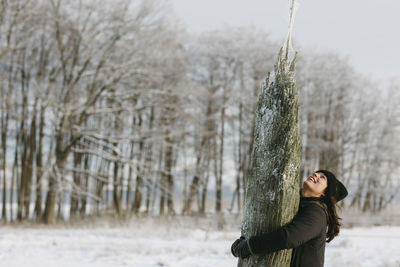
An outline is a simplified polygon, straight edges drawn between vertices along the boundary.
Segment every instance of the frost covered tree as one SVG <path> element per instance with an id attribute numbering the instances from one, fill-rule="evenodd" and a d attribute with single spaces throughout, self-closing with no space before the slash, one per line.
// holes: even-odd
<path id="1" fill-rule="evenodd" d="M 74 220 L 90 214 L 112 214 L 123 217 L 133 214 L 173 214 L 183 205 L 183 214 L 206 213 L 212 209 L 223 214 L 227 203 L 223 202 L 229 179 L 235 179 L 236 185 L 229 211 L 241 211 L 254 137 L 254 125 L 258 95 L 262 89 L 259 84 L 268 69 L 272 69 L 278 47 L 264 31 L 251 28 L 226 28 L 194 36 L 185 33 L 173 16 L 168 1 L 154 0 L 21 0 L 17 1 L 0 1 L 0 150 L 1 220 L 5 222 L 30 220 L 51 223 L 61 219 Z M 399 183 L 396 174 L 399 164 L 399 151 L 393 144 L 399 139 L 398 91 L 399 81 L 394 82 L 389 95 L 382 94 L 384 89 L 359 75 L 344 59 L 335 54 L 303 53 L 296 62 L 296 86 L 300 96 L 303 157 L 300 173 L 307 173 L 319 166 L 333 170 L 357 191 L 349 206 L 367 211 L 379 211 L 398 196 Z M 13 210 L 9 208 L 11 199 L 15 199 Z M 280 86 L 273 77 L 269 82 Z"/>
<path id="2" fill-rule="evenodd" d="M 293 59 L 289 57 L 290 27 L 285 52 L 281 48 L 273 75 L 269 75 L 264 84 L 257 106 L 254 133 L 254 140 L 251 164 L 247 182 L 242 230 L 242 235 L 246 237 L 273 231 L 291 221 L 297 211 L 299 198 L 299 176 L 301 153 L 301 147 L 299 135 L 299 109 L 298 98 L 294 78 L 294 74 L 296 55 Z M 240 259 L 238 266 L 242 267 L 251 266 L 289 266 L 291 257 L 291 250 L 285 250 L 265 255 L 257 255 L 244 259 Z M 293 13 L 294 1 L 292 1 L 291 18 L 291 26 L 293 22 Z"/>
<path id="3" fill-rule="evenodd" d="M 334 53 L 307 53 L 304 51 L 297 61 L 296 74 L 297 76 L 296 83 L 301 105 L 300 106 L 301 136 L 303 151 L 301 171 L 301 177 L 303 177 L 317 168 L 329 169 L 337 175 L 341 177 L 344 172 L 343 165 L 345 162 L 343 155 L 349 152 L 350 144 L 355 139 L 351 136 L 356 132 L 352 125 L 357 117 L 352 110 L 354 110 L 355 103 L 359 104 L 360 91 L 357 87 L 360 79 L 346 59 Z"/>
<path id="4" fill-rule="evenodd" d="M 297 210 L 299 198 L 299 173 L 301 150 L 298 125 L 298 99 L 293 75 L 295 59 L 289 64 L 288 58 L 283 58 L 280 52 L 275 72 L 275 76 L 267 78 L 259 99 L 256 116 L 252 157 L 252 161 L 247 181 L 244 212 L 244 217 L 242 229 L 242 235 L 247 236 L 270 232 L 287 223 L 293 218 Z M 247 259 L 239 261 L 239 266 L 285 266 L 290 263 L 291 251 L 282 251 L 264 256 L 253 256 Z"/>

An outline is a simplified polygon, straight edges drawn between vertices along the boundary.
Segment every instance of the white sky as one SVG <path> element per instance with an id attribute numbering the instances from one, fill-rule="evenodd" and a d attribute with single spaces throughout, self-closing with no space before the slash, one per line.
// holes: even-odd
<path id="1" fill-rule="evenodd" d="M 336 51 L 343 55 L 348 56 L 350 63 L 360 72 L 378 79 L 386 79 L 390 77 L 400 77 L 400 33 L 399 29 L 400 23 L 400 0 L 297 0 L 298 6 L 293 31 L 294 45 L 298 44 L 305 48 L 317 49 L 321 51 Z M 287 33 L 290 0 L 171 0 L 176 14 L 187 27 L 190 32 L 198 32 L 220 28 L 225 25 L 234 26 L 246 26 L 253 25 L 270 33 L 271 39 L 283 41 Z M 294 50 L 300 50 L 295 45 Z"/>

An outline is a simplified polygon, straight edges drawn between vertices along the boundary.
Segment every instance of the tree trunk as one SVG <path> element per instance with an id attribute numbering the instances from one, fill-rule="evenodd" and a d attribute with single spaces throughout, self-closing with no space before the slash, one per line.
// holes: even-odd
<path id="1" fill-rule="evenodd" d="M 25 212 L 23 220 L 24 219 L 28 219 L 29 217 L 29 213 L 31 194 L 31 189 L 33 173 L 34 157 L 36 153 L 36 129 L 37 99 L 35 99 L 34 108 L 31 124 L 28 142 L 29 149 L 27 150 L 29 151 L 25 168 L 26 168 L 26 179 L 25 202 Z"/>
<path id="2" fill-rule="evenodd" d="M 58 185 L 57 177 L 63 169 L 68 155 L 70 150 L 66 151 L 63 145 L 63 138 L 61 134 L 62 133 L 58 133 L 56 140 L 55 156 L 56 158 L 55 169 L 51 170 L 49 178 L 48 192 L 47 193 L 45 210 L 44 215 L 44 222 L 47 224 L 54 224 L 56 220 L 55 213 L 56 200 L 57 192 L 57 183 Z"/>
<path id="3" fill-rule="evenodd" d="M 207 105 L 206 120 L 203 131 L 199 149 L 197 153 L 196 160 L 195 174 L 191 183 L 188 196 L 184 203 L 183 213 L 186 214 L 191 212 L 191 207 L 193 200 L 197 195 L 199 190 L 199 186 L 200 178 L 204 173 L 202 166 L 204 163 L 206 157 L 210 157 L 210 155 L 203 156 L 207 144 L 210 143 L 211 137 L 214 133 L 215 129 L 215 122 L 212 117 L 213 111 L 213 100 L 209 98 Z"/>
<path id="4" fill-rule="evenodd" d="M 207 159 L 206 168 L 206 174 L 204 178 L 203 185 L 202 193 L 201 197 L 201 201 L 200 210 L 199 210 L 201 214 L 205 214 L 206 210 L 206 203 L 208 188 L 208 184 L 210 173 L 210 158 L 208 155 Z"/>
<path id="5" fill-rule="evenodd" d="M 96 210 L 97 214 L 100 214 L 104 206 L 107 206 L 107 201 L 106 203 L 107 197 L 107 183 L 104 182 L 104 180 L 97 180 L 96 183 L 96 195 L 98 196 L 99 200 L 97 203 Z M 103 174 L 108 173 L 105 171 L 109 169 L 110 162 L 110 160 L 100 159 L 100 163 L 97 169 L 98 174 Z M 106 193 L 104 196 L 104 192 Z"/>
<path id="6" fill-rule="evenodd" d="M 136 168 L 136 178 L 135 195 L 134 202 L 132 208 L 132 212 L 136 214 L 139 212 L 141 206 L 142 200 L 143 177 L 143 173 L 141 163 L 144 147 L 144 140 L 141 139 L 139 143 L 139 151 L 137 163 Z M 140 113 L 139 111 L 139 114 L 138 125 L 139 131 L 141 131 L 142 123 L 142 117 Z M 132 146 L 132 151 L 134 147 L 135 146 Z"/>
<path id="7" fill-rule="evenodd" d="M 121 164 L 117 161 L 114 162 L 113 177 L 113 206 L 118 215 L 122 215 L 121 198 L 120 199 L 119 189 L 119 185 L 120 181 L 119 176 L 119 164 Z M 118 144 L 117 143 L 113 143 L 114 147 L 117 147 Z M 117 156 L 117 155 L 114 151 L 114 155 Z"/>
<path id="8" fill-rule="evenodd" d="M 226 97 L 226 87 L 224 87 L 223 92 L 223 101 L 221 111 L 221 131 L 219 137 L 220 141 L 220 145 L 218 153 L 218 157 L 216 155 L 216 161 L 218 159 L 218 172 L 216 176 L 216 204 L 215 209 L 217 213 L 220 213 L 222 209 L 222 185 L 223 167 L 223 163 L 224 141 L 225 119 L 225 104 L 227 100 Z"/>
<path id="9" fill-rule="evenodd" d="M 6 176 L 6 167 L 7 141 L 8 119 L 9 121 L 8 109 L 7 111 L 3 111 L 2 116 L 1 126 L 2 126 L 1 136 L 2 144 L 2 161 L 3 181 L 3 188 L 2 203 L 3 201 L 2 210 L 2 218 L 5 223 L 7 220 L 7 213 L 6 209 L 7 199 L 7 185 L 6 181 L 7 177 Z M 3 113 L 7 113 L 4 115 L 3 117 Z"/>
<path id="10" fill-rule="evenodd" d="M 27 101 L 27 97 L 24 80 L 25 80 L 24 72 L 22 69 L 21 74 L 21 93 L 22 101 L 21 120 L 19 129 L 20 133 L 21 147 L 22 152 L 21 153 L 21 172 L 19 188 L 17 218 L 21 222 L 24 216 L 23 214 L 24 212 L 25 202 L 27 183 L 27 169 L 28 161 L 27 163 L 28 145 L 28 139 L 25 127 L 25 120 L 27 116 L 26 113 Z"/>
<path id="11" fill-rule="evenodd" d="M 39 129 L 39 134 L 38 147 L 36 157 L 37 174 L 36 175 L 36 195 L 35 212 L 37 220 L 40 221 L 42 217 L 42 188 L 41 184 L 43 172 L 42 159 L 43 155 L 43 147 L 44 127 L 44 123 L 45 125 L 44 118 L 45 108 L 42 103 L 41 108 L 40 116 Z"/>
<path id="12" fill-rule="evenodd" d="M 163 161 L 163 153 L 164 153 L 162 149 L 160 149 L 159 158 L 158 171 L 159 169 L 159 181 L 157 184 L 160 190 L 160 194 L 159 211 L 159 215 L 164 215 L 165 195 L 166 182 L 164 180 L 165 177 L 163 173 L 164 171 Z M 153 199 L 155 200 L 156 196 L 154 195 Z"/>
<path id="13" fill-rule="evenodd" d="M 11 186 L 10 205 L 10 221 L 13 221 L 14 219 L 14 213 L 13 209 L 14 199 L 14 194 L 17 182 L 18 170 L 18 144 L 19 140 L 18 133 L 16 139 L 17 139 L 17 143 L 15 147 L 14 160 L 13 166 L 12 169 Z"/>
<path id="14" fill-rule="evenodd" d="M 160 215 L 164 215 L 165 195 L 166 191 L 165 189 L 166 185 L 165 177 L 163 174 L 160 178 L 160 200 L 159 213 Z"/>
<path id="15" fill-rule="evenodd" d="M 56 178 L 56 174 L 52 171 L 49 177 L 49 186 L 47 194 L 46 201 L 44 216 L 44 222 L 47 224 L 51 224 L 55 223 L 55 210 L 56 194 L 57 192 L 55 187 L 57 183 Z"/>
<path id="16" fill-rule="evenodd" d="M 75 218 L 78 214 L 79 201 L 80 195 L 79 197 L 79 192 L 74 192 L 74 188 L 73 187 L 71 192 L 70 213 L 70 218 Z M 81 169 L 82 153 L 78 152 L 74 152 L 73 155 L 73 167 L 75 170 L 79 170 Z M 79 187 L 80 180 L 82 175 L 80 171 L 77 171 L 73 173 L 73 182 L 74 186 Z"/>
<path id="17" fill-rule="evenodd" d="M 28 151 L 27 150 L 28 146 L 27 143 L 27 139 L 25 131 L 22 127 L 20 130 L 22 135 L 21 142 L 22 140 L 21 148 L 22 152 L 21 153 L 21 167 L 20 165 L 21 170 L 20 181 L 18 190 L 19 190 L 18 198 L 17 219 L 17 220 L 22 221 L 24 218 L 24 213 L 25 201 L 27 185 L 27 167 L 26 167 L 28 163 L 27 160 L 27 155 Z"/>
<path id="18" fill-rule="evenodd" d="M 151 140 L 146 140 L 146 155 L 144 165 L 144 177 L 146 180 L 146 195 L 145 210 L 145 214 L 148 214 L 149 212 L 151 195 L 153 186 L 152 177 L 153 168 L 152 164 L 153 148 L 153 141 Z M 153 130 L 154 116 L 154 106 L 152 106 L 150 110 L 149 126 L 148 129 L 150 132 Z"/>
<path id="19" fill-rule="evenodd" d="M 80 187 L 83 193 L 84 192 L 89 192 L 89 185 L 88 187 L 89 179 L 88 174 L 84 174 L 79 178 L 81 178 L 80 183 Z M 81 200 L 80 215 L 82 217 L 84 217 L 86 214 L 87 206 L 87 202 L 88 198 L 84 193 L 79 199 Z M 90 161 L 92 158 L 89 154 L 85 154 L 83 157 L 83 170 L 88 171 L 92 168 L 88 167 L 90 166 Z"/>
<path id="20" fill-rule="evenodd" d="M 271 82 L 267 79 L 259 99 L 256 116 L 251 166 L 247 183 L 242 230 L 242 234 L 246 237 L 273 231 L 291 221 L 298 209 L 299 197 L 299 171 L 301 155 L 301 147 L 299 135 L 298 108 L 298 98 L 293 77 L 295 59 L 289 66 L 288 57 L 283 58 L 281 49 L 275 69 L 275 79 Z M 253 256 L 239 261 L 238 266 L 244 267 L 251 266 L 289 266 L 291 257 L 291 250 L 285 250 L 265 255 Z"/>
<path id="21" fill-rule="evenodd" d="M 246 157 L 242 157 L 242 144 L 243 140 L 242 135 L 242 121 L 243 108 L 242 103 L 240 103 L 239 108 L 239 134 L 238 155 L 238 167 L 236 179 L 236 190 L 238 211 L 240 214 L 241 208 L 241 197 L 240 193 L 241 183 L 241 179 L 243 176 L 243 171 L 244 171 L 243 167 L 245 163 Z M 233 210 L 234 202 L 234 198 L 231 206 L 231 210 Z"/>
<path id="22" fill-rule="evenodd" d="M 166 142 L 166 146 L 165 164 L 164 169 L 165 180 L 167 183 L 167 201 L 168 215 L 173 215 L 175 214 L 174 205 L 174 194 L 173 196 L 174 188 L 174 182 L 172 173 L 173 159 L 173 143 L 172 139 L 168 136 L 167 135 L 165 142 Z"/>

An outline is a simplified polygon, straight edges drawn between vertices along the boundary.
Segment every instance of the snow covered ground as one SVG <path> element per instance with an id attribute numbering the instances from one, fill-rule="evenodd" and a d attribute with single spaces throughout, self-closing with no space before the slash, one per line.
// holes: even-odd
<path id="1" fill-rule="evenodd" d="M 124 266 L 147 267 L 165 266 L 188 267 L 200 266 L 213 267 L 236 266 L 237 260 L 230 253 L 230 245 L 240 234 L 238 225 L 225 223 L 223 230 L 219 230 L 213 220 L 199 218 L 183 219 L 171 219 L 165 218 L 160 220 L 150 219 L 134 219 L 127 223 L 119 223 L 88 224 L 77 227 L 63 227 L 59 226 L 48 228 L 41 226 L 30 227 L 26 226 L 6 226 L 0 227 L 0 266 L 13 267 L 38 266 L 43 267 L 117 267 Z M 326 249 L 326 267 L 338 266 L 343 267 L 394 266 L 400 266 L 400 226 L 376 226 L 374 227 L 357 227 L 350 229 L 342 229 L 340 236 L 329 244 Z"/>

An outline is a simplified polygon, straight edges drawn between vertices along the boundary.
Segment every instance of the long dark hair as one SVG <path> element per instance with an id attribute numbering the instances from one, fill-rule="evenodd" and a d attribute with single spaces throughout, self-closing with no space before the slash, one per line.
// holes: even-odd
<path id="1" fill-rule="evenodd" d="M 341 224 L 339 221 L 343 219 L 339 217 L 337 213 L 336 206 L 337 208 L 337 203 L 334 197 L 330 196 L 323 196 L 322 198 L 321 196 L 321 201 L 326 205 L 327 209 L 327 220 L 328 224 L 327 237 L 326 242 L 328 243 L 334 239 L 339 233 Z"/>

